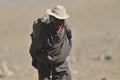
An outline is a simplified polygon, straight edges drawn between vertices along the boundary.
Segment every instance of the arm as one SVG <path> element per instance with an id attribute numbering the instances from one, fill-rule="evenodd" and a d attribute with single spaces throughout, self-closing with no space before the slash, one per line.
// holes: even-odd
<path id="1" fill-rule="evenodd" d="M 66 32 L 69 42 L 71 49 L 72 47 L 72 31 L 69 26 L 67 27 L 66 28 Z"/>

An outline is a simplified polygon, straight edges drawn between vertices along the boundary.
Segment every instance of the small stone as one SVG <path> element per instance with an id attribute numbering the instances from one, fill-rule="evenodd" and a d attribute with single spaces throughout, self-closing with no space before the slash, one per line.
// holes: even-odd
<path id="1" fill-rule="evenodd" d="M 15 75 L 13 74 L 15 73 L 10 70 L 9 69 L 7 65 L 7 62 L 5 60 L 2 64 L 2 72 L 3 76 L 7 77 L 5 76 L 9 77 Z"/>
<path id="2" fill-rule="evenodd" d="M 112 56 L 105 56 L 106 61 L 107 60 L 111 60 L 112 58 Z"/>
<path id="3" fill-rule="evenodd" d="M 103 61 L 107 60 L 111 60 L 112 58 L 112 56 L 108 55 L 101 54 L 98 58 L 99 60 Z"/>
<path id="4" fill-rule="evenodd" d="M 15 74 L 11 71 L 8 71 L 6 74 L 7 77 L 13 76 Z"/>
<path id="5" fill-rule="evenodd" d="M 0 78 L 3 78 L 4 77 L 4 73 L 3 75 L 1 68 L 0 71 Z"/>
<path id="6" fill-rule="evenodd" d="M 102 78 L 101 80 L 108 80 L 106 78 Z"/>
<path id="7" fill-rule="evenodd" d="M 79 71 L 75 70 L 73 70 L 72 73 L 75 74 L 79 74 Z"/>

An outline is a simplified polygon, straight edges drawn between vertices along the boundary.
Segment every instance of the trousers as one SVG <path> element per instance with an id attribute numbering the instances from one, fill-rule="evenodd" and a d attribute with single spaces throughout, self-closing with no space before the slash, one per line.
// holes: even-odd
<path id="1" fill-rule="evenodd" d="M 63 63 L 52 64 L 44 63 L 39 63 L 38 68 L 38 74 L 39 80 L 71 80 L 71 74 L 68 66 L 68 62 L 66 61 Z"/>

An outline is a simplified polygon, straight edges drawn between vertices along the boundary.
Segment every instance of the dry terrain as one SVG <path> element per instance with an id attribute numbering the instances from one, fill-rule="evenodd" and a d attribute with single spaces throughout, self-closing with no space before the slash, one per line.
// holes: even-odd
<path id="1" fill-rule="evenodd" d="M 29 36 L 32 31 L 32 27 L 33 21 L 47 13 L 46 12 L 46 8 L 51 8 L 57 4 L 65 5 L 70 15 L 70 19 L 67 19 L 68 23 L 72 25 L 73 37 L 73 45 L 71 53 L 68 59 L 69 60 L 69 64 L 72 75 L 72 79 L 75 80 L 120 80 L 120 0 L 66 0 L 58 0 L 60 1 L 54 0 L 43 1 L 41 0 L 0 0 L 0 80 L 37 80 L 37 70 L 34 69 L 31 65 L 31 58 L 29 53 L 29 49 L 31 41 L 30 36 Z"/>

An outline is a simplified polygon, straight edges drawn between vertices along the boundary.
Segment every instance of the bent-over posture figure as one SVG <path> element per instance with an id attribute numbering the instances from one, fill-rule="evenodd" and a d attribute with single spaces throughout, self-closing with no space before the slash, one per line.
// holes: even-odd
<path id="1" fill-rule="evenodd" d="M 32 41 L 30 48 L 30 52 L 32 59 L 32 64 L 38 71 L 39 76 L 39 80 L 71 80 L 71 76 L 67 61 L 66 59 L 70 52 L 72 45 L 71 37 L 72 38 L 71 32 L 72 34 L 70 27 L 65 21 L 65 19 L 69 18 L 69 16 L 66 12 L 66 9 L 62 6 L 58 5 L 51 9 L 47 9 L 47 12 L 48 16 L 43 16 L 42 18 L 38 18 L 35 22 L 34 20 L 33 29 L 33 31 L 31 35 Z"/>

